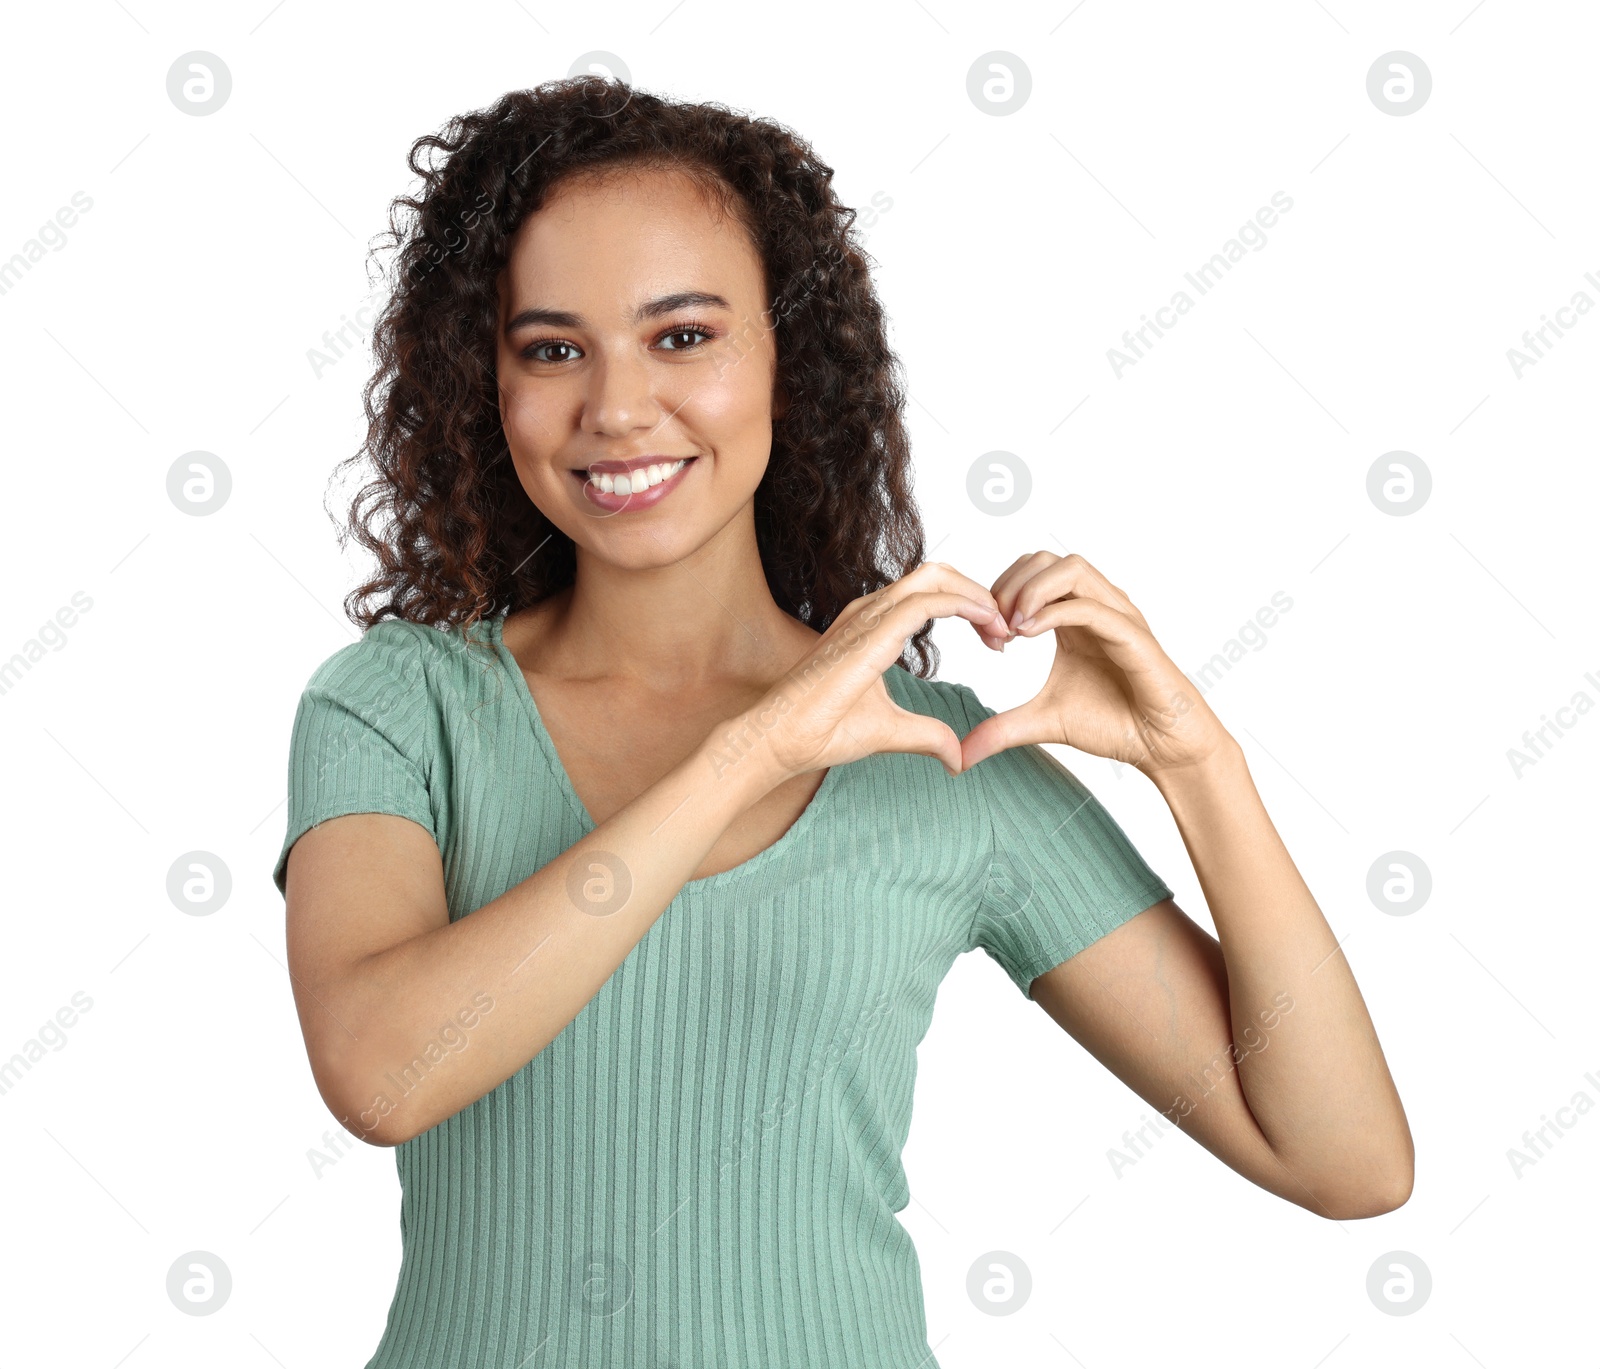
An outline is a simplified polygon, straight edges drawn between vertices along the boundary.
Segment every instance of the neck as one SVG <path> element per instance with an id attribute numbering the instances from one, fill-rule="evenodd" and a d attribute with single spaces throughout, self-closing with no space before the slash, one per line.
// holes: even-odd
<path id="1" fill-rule="evenodd" d="M 691 690 L 728 680 L 769 680 L 788 667 L 817 635 L 778 606 L 771 594 L 759 555 L 752 516 L 748 512 L 686 558 L 639 569 L 599 558 L 578 546 L 575 583 L 551 598 L 540 638 L 538 671 L 566 678 L 636 682 L 664 692 Z"/>

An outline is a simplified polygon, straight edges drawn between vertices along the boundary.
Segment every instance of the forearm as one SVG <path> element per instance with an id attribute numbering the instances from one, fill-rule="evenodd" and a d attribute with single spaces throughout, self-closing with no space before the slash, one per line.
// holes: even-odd
<path id="1" fill-rule="evenodd" d="M 1283 1164 L 1311 1189 L 1361 1202 L 1402 1202 L 1410 1189 L 1413 1149 L 1407 1120 L 1350 966 L 1264 808 L 1239 745 L 1231 737 L 1212 758 L 1195 766 L 1154 777 L 1178 825 L 1211 912 L 1226 966 L 1234 1058 L 1242 1091 L 1263 1135 Z"/>
<path id="2" fill-rule="evenodd" d="M 683 887 L 735 817 L 757 801 L 775 782 L 758 753 L 730 767 L 712 755 L 714 736 L 620 811 L 525 879 L 469 915 L 375 954 L 351 967 L 334 1011 L 355 1033 L 337 1067 L 353 1116 L 344 1125 L 377 1144 L 398 1144 L 452 1116 L 517 1072 L 559 1034 L 591 1000 Z"/>

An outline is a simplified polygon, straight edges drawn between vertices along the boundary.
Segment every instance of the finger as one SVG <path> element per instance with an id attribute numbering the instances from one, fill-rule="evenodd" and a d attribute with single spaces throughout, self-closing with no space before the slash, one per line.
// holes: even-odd
<path id="1" fill-rule="evenodd" d="M 961 741 L 962 767 L 970 769 L 989 756 L 1016 746 L 1048 741 L 1059 741 L 1059 720 L 1035 698 L 1015 708 L 999 712 L 975 725 Z"/>
<path id="2" fill-rule="evenodd" d="M 984 624 L 972 623 L 972 628 L 985 646 L 994 651 L 1001 651 L 1012 634 L 1007 630 L 1002 633 L 997 622 L 992 618 Z"/>
<path id="3" fill-rule="evenodd" d="M 907 640 L 933 619 L 960 615 L 974 623 L 993 623 L 994 611 L 987 605 L 948 591 L 905 594 L 898 584 L 878 593 L 849 619 L 832 624 L 809 659 L 804 674 L 820 674 L 844 664 L 849 672 L 845 677 L 857 692 L 899 659 Z"/>
<path id="4" fill-rule="evenodd" d="M 1069 556 L 1053 559 L 1016 587 L 1011 606 L 1006 615 L 1008 624 L 1014 631 L 1048 603 L 1081 592 L 1085 579 L 1080 558 Z"/>
<path id="5" fill-rule="evenodd" d="M 950 775 L 959 774 L 964 767 L 962 741 L 949 726 L 935 718 L 904 709 L 891 700 L 888 704 L 890 719 L 889 726 L 874 738 L 874 751 L 929 755 L 938 759 Z"/>
<path id="6" fill-rule="evenodd" d="M 1059 559 L 1052 553 L 1041 550 L 1019 557 L 994 583 L 991 589 L 1007 627 L 1008 634 L 1012 635 L 1010 626 L 1017 595 L 1023 585 L 1041 570 Z"/>
<path id="7" fill-rule="evenodd" d="M 1075 553 L 1066 558 L 1076 561 L 1088 578 L 1085 583 L 1102 591 L 1096 595 L 1115 609 L 1133 618 L 1147 628 L 1143 615 L 1124 590 L 1111 582 L 1107 576 L 1085 558 Z"/>
<path id="8" fill-rule="evenodd" d="M 1126 591 L 1112 584 L 1111 589 L 1121 598 L 1121 605 L 1114 603 L 1113 607 L 1118 607 L 1147 630 L 1150 630 L 1148 622 L 1140 609 L 1132 601 Z"/>
<path id="9" fill-rule="evenodd" d="M 990 590 L 946 562 L 925 562 L 897 583 L 913 592 L 938 589 L 960 593 L 977 602 L 988 605 L 995 614 L 1000 615 L 999 606 Z M 995 636 L 1003 636 L 1006 632 L 1003 621 L 995 623 Z"/>
<path id="10" fill-rule="evenodd" d="M 1129 599 L 1118 591 L 1085 559 L 1074 552 L 1046 567 L 1019 589 L 1014 607 L 1007 614 L 1008 624 L 1015 630 L 1050 602 L 1070 596 L 1097 600 L 1131 617 L 1139 614 Z"/>
<path id="11" fill-rule="evenodd" d="M 1031 637 L 1064 626 L 1083 628 L 1092 634 L 1110 660 L 1130 676 L 1155 673 L 1155 664 L 1149 648 L 1156 644 L 1148 629 L 1134 622 L 1130 617 L 1098 599 L 1088 598 L 1070 598 L 1045 605 L 1025 629 L 1019 629 L 1019 635 Z"/>
<path id="12" fill-rule="evenodd" d="M 1148 630 L 1148 624 L 1141 611 L 1133 602 L 1125 589 L 1111 582 L 1101 573 L 1097 572 L 1100 576 L 1101 580 L 1113 596 L 1110 601 L 1113 606 L 1133 618 Z"/>
<path id="13" fill-rule="evenodd" d="M 886 614 L 901 614 L 905 604 L 921 604 L 924 611 L 914 631 L 931 618 L 960 615 L 998 638 L 1007 631 L 986 589 L 964 576 L 952 571 L 948 588 L 939 583 L 947 577 L 932 574 L 919 578 L 921 583 L 938 588 L 915 588 L 919 581 L 909 576 L 879 592 L 857 615 L 868 628 Z"/>
<path id="14" fill-rule="evenodd" d="M 987 607 L 994 622 L 986 625 L 996 642 L 1010 635 L 993 597 L 984 586 L 945 563 L 932 561 L 923 563 L 898 580 L 850 602 L 838 615 L 835 622 L 870 613 L 874 618 L 891 604 L 913 593 L 940 590 L 957 592 Z"/>

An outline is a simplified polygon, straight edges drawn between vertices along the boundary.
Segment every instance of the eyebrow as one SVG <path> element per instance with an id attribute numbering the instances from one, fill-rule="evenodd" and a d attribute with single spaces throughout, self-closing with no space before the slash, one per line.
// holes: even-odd
<path id="1" fill-rule="evenodd" d="M 634 322 L 639 323 L 691 307 L 732 309 L 725 297 L 710 292 L 691 290 L 673 293 L 645 302 L 635 311 Z M 529 308 L 519 312 L 508 321 L 505 330 L 507 336 L 521 329 L 534 326 L 578 328 L 586 323 L 581 314 L 564 310 L 541 308 Z"/>

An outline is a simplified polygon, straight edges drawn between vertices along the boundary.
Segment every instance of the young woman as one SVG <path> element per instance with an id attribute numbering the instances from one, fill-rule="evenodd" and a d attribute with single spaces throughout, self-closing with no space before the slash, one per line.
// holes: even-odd
<path id="1" fill-rule="evenodd" d="M 366 452 L 379 470 L 350 519 L 381 571 L 357 592 L 364 637 L 327 658 L 305 687 L 291 736 L 288 830 L 273 877 L 286 898 L 292 986 L 317 1087 L 347 1129 L 397 1153 L 404 1255 L 387 1327 L 368 1369 L 562 1365 L 932 1368 L 915 1248 L 899 1221 L 917 1048 L 952 960 L 981 946 L 1026 994 L 1139 1095 L 1247 1179 L 1328 1219 L 1382 1214 L 1409 1196 L 1413 1148 L 1404 1114 L 1349 966 L 1260 803 L 1239 746 L 1162 649 L 1128 596 L 1080 555 L 1025 554 L 989 584 L 923 555 L 897 376 L 880 308 L 828 167 L 783 127 L 589 77 L 517 92 L 417 143 L 394 293 L 377 326 Z M 1169 802 L 1221 936 L 1191 922 L 1102 805 L 1037 743 L 1058 742 L 1137 765 Z M 960 616 L 995 650 L 1014 635 L 1055 634 L 1056 665 L 1037 699 L 1000 715 L 933 673 L 932 620 Z"/>

